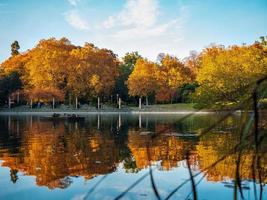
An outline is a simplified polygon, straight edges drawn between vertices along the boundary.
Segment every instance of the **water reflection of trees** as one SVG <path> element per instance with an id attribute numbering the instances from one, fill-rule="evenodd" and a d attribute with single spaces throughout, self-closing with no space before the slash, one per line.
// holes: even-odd
<path id="1" fill-rule="evenodd" d="M 215 134 L 211 132 L 200 139 L 199 143 L 196 148 L 199 156 L 199 166 L 202 170 L 206 168 L 227 154 L 226 158 L 213 167 L 207 174 L 207 180 L 212 181 L 222 181 L 226 179 L 236 179 L 236 168 L 238 156 L 238 152 L 232 152 L 232 151 L 239 141 L 239 135 L 235 132 L 232 133 L 230 132 L 222 134 Z M 255 154 L 253 150 L 253 146 L 249 146 L 242 150 L 239 169 L 240 178 L 244 179 L 253 180 L 253 172 L 252 165 Z M 265 141 L 265 146 L 262 146 L 261 152 L 259 153 L 261 158 L 260 161 L 260 165 L 262 168 L 260 173 L 263 179 L 262 182 L 267 182 L 267 153 L 266 151 L 267 147 L 266 145 L 267 141 Z M 256 174 L 257 181 L 259 178 L 259 174 Z"/>
<path id="2" fill-rule="evenodd" d="M 115 171 L 121 162 L 127 173 L 135 173 L 142 169 L 147 168 L 151 161 L 158 164 L 160 170 L 170 170 L 181 165 L 188 151 L 190 152 L 189 158 L 189 162 L 193 170 L 198 170 L 205 169 L 221 157 L 228 154 L 240 140 L 236 130 L 239 128 L 234 126 L 239 119 L 236 117 L 231 117 L 223 122 L 220 127 L 202 137 L 197 136 L 200 131 L 212 123 L 213 118 L 195 116 L 182 122 L 177 119 L 167 118 L 163 121 L 155 117 L 149 118 L 142 118 L 140 124 L 140 118 L 128 119 L 129 118 L 118 119 L 117 117 L 100 119 L 96 117 L 89 119 L 84 123 L 68 123 L 61 121 L 55 123 L 37 118 L 13 118 L 8 120 L 7 118 L 1 118 L 1 130 L 5 130 L 0 136 L 0 159 L 4 161 L 2 165 L 11 168 L 10 175 L 11 179 L 14 183 L 18 180 L 17 172 L 21 171 L 27 175 L 31 175 L 35 176 L 37 185 L 44 185 L 50 188 L 67 188 L 71 183 L 70 176 L 82 176 L 89 179 L 101 174 L 107 174 Z M 212 181 L 222 181 L 226 179 L 234 179 L 236 166 L 237 154 L 231 154 L 225 159 L 216 165 L 207 174 L 207 180 Z M 252 149 L 246 148 L 243 152 L 241 157 L 240 172 L 242 179 L 253 179 L 251 165 L 254 154 Z M 263 168 L 261 172 L 266 181 L 267 167 L 267 158 L 264 150 L 261 158 Z M 193 137 L 183 137 L 182 134 L 192 133 L 197 134 Z M 179 134 L 178 138 L 175 134 Z"/>
<path id="3" fill-rule="evenodd" d="M 190 141 L 179 139 L 173 136 L 167 136 L 163 134 L 159 136 L 154 140 L 151 139 L 151 135 L 142 135 L 142 132 L 138 131 L 130 130 L 128 138 L 128 145 L 135 159 L 136 163 L 136 167 L 139 169 L 148 168 L 150 161 L 161 161 L 160 164 L 162 170 L 169 170 L 172 168 L 179 166 L 179 161 L 184 160 L 186 152 L 189 148 L 193 153 L 194 149 L 194 143 L 192 140 Z M 150 155 L 150 160 L 148 156 L 148 155 Z"/>
<path id="4" fill-rule="evenodd" d="M 35 121 L 27 130 L 27 134 L 24 133 L 23 141 L 17 154 L 12 154 L 8 149 L 1 153 L 1 160 L 4 160 L 3 166 L 7 166 L 14 170 L 18 170 L 22 171 L 27 175 L 32 175 L 36 176 L 36 183 L 39 185 L 45 185 L 51 188 L 59 187 L 64 188 L 68 186 L 71 182 L 66 176 L 83 176 L 88 179 L 100 174 L 106 174 L 112 172 L 116 169 L 119 160 L 118 155 L 118 150 L 115 146 L 114 141 L 110 135 L 97 130 L 86 132 L 85 130 L 65 125 L 64 123 L 59 123 L 56 128 L 51 128 L 49 123 L 41 121 Z M 24 125 L 29 126 L 29 124 L 25 124 Z M 12 134 L 12 127 L 10 131 Z M 14 147 L 10 146 L 9 149 Z"/>

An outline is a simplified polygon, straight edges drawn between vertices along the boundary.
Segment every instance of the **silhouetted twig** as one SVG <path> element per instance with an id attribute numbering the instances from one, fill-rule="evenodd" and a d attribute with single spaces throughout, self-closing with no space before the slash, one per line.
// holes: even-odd
<path id="1" fill-rule="evenodd" d="M 196 200 L 197 200 L 197 195 L 196 186 L 195 184 L 193 175 L 191 169 L 189 159 L 189 151 L 188 151 L 186 156 L 186 160 L 189 173 L 190 177 L 191 184 L 193 193 L 193 199 Z"/>
<path id="2" fill-rule="evenodd" d="M 149 169 L 150 179 L 153 191 L 158 200 L 161 200 L 161 198 L 157 189 L 156 186 L 154 179 L 152 170 L 151 165 L 150 161 L 151 162 L 149 150 L 149 145 L 147 145 L 147 152 L 149 164 Z"/>
<path id="3" fill-rule="evenodd" d="M 87 193 L 83 199 L 86 200 L 90 195 L 97 187 L 108 175 L 107 174 L 105 175 L 91 188 Z"/>

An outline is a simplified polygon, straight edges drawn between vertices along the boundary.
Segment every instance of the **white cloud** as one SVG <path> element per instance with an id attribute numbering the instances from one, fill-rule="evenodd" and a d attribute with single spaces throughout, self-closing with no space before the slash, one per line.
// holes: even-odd
<path id="1" fill-rule="evenodd" d="M 112 16 L 109 16 L 103 23 L 103 28 L 109 29 L 113 28 L 114 32 L 110 33 L 111 37 L 116 38 L 121 40 L 134 39 L 143 39 L 151 37 L 160 37 L 162 36 L 169 37 L 171 42 L 171 37 L 175 37 L 174 42 L 180 41 L 183 29 L 183 25 L 185 21 L 186 11 L 186 7 L 181 7 L 178 11 L 179 16 L 174 19 L 167 21 L 162 22 L 160 18 L 161 14 L 158 0 L 127 0 L 126 4 L 125 4 L 120 12 Z"/>
<path id="2" fill-rule="evenodd" d="M 97 46 L 111 49 L 122 57 L 127 52 L 136 51 L 140 52 L 140 54 L 153 60 L 157 58 L 158 53 L 168 53 L 178 55 L 180 56 L 186 53 L 183 48 L 184 44 L 184 27 L 188 14 L 188 7 L 182 5 L 176 8 L 177 16 L 170 15 L 165 11 L 161 10 L 160 0 L 125 0 L 125 3 L 119 11 L 109 16 L 101 22 L 95 21 L 90 22 L 90 26 L 88 26 L 88 21 L 83 18 L 81 13 L 84 9 L 77 7 L 72 11 L 68 12 L 65 16 L 67 22 L 76 29 L 81 30 L 89 30 L 92 35 L 91 39 Z M 85 34 L 77 40 L 87 41 L 89 36 Z"/>
<path id="3" fill-rule="evenodd" d="M 98 27 L 100 32 L 105 34 L 103 36 L 99 36 L 97 43 L 112 49 L 122 57 L 126 52 L 137 51 L 142 55 L 152 60 L 157 58 L 158 53 L 167 53 L 178 56 L 178 57 L 187 55 L 183 48 L 185 35 L 184 27 L 189 15 L 189 7 L 182 5 L 176 8 L 177 16 L 170 17 L 168 13 L 162 11 L 158 0 L 127 0 L 126 3 L 118 13 L 110 16 L 103 22 L 101 27 Z"/>
<path id="4" fill-rule="evenodd" d="M 140 39 L 144 39 L 150 37 L 159 37 L 167 33 L 168 33 L 168 36 L 172 35 L 178 29 L 182 28 L 182 24 L 183 22 L 181 18 L 177 18 L 177 19 L 172 20 L 164 24 L 161 24 L 147 28 L 145 27 L 136 27 L 125 29 L 120 30 L 118 31 L 114 34 L 113 35 L 114 38 L 123 39 L 133 39 L 135 38 Z M 172 31 L 170 30 L 173 29 Z"/>
<path id="5" fill-rule="evenodd" d="M 113 16 L 110 16 L 104 23 L 105 27 L 110 28 L 111 28 L 116 25 L 128 26 L 149 27 L 153 26 L 156 22 L 157 18 L 159 14 L 158 9 L 158 1 L 156 0 L 127 0 L 127 1 L 122 10 L 117 14 Z"/>
<path id="6" fill-rule="evenodd" d="M 109 16 L 111 17 L 107 17 L 109 18 L 103 22 L 103 24 L 104 28 L 108 29 L 114 27 L 116 21 L 114 17 L 113 16 Z"/>
<path id="7" fill-rule="evenodd" d="M 69 3 L 73 6 L 77 6 L 77 5 L 80 0 L 68 0 Z"/>
<path id="8" fill-rule="evenodd" d="M 65 14 L 65 19 L 69 24 L 69 25 L 78 30 L 88 30 L 90 29 L 88 24 L 86 20 L 80 16 L 77 10 L 73 10 Z"/>

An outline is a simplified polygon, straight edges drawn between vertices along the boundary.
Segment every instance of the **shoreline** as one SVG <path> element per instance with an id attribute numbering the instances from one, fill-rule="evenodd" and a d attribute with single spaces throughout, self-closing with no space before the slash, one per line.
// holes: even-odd
<path id="1" fill-rule="evenodd" d="M 25 116 L 29 115 L 38 116 L 42 116 L 53 115 L 54 113 L 62 115 L 67 114 L 71 115 L 74 114 L 83 116 L 96 115 L 116 115 L 120 114 L 131 115 L 137 115 L 141 114 L 148 115 L 158 115 L 156 114 L 163 115 L 186 115 L 190 114 L 203 115 L 220 113 L 222 112 L 214 111 L 193 111 L 189 110 L 173 111 L 147 111 L 143 110 L 139 111 L 107 111 L 101 110 L 103 111 L 0 111 L 0 116 Z M 234 113 L 238 113 L 240 112 L 236 112 Z"/>

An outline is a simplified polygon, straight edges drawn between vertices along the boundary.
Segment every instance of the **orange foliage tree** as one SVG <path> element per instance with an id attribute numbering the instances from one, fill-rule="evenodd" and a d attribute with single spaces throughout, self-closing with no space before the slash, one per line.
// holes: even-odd
<path id="1" fill-rule="evenodd" d="M 110 95 L 115 84 L 115 80 L 118 75 L 118 65 L 119 63 L 116 55 L 112 51 L 105 49 L 100 49 L 96 47 L 92 44 L 86 43 L 84 47 L 75 49 L 71 53 L 71 63 L 68 68 L 69 74 L 67 81 L 68 83 L 67 85 L 69 90 L 73 92 L 76 97 L 93 97 L 106 96 Z"/>
<path id="2" fill-rule="evenodd" d="M 30 78 L 29 83 L 31 87 L 44 88 L 55 88 L 60 89 L 65 91 L 66 87 L 66 79 L 68 75 L 68 71 L 66 70 L 66 66 L 68 66 L 68 62 L 70 51 L 77 47 L 71 45 L 70 41 L 65 38 L 58 40 L 54 39 L 56 38 L 52 38 L 47 40 L 41 40 L 38 45 L 29 52 L 30 59 L 25 66 L 29 73 Z"/>
<path id="3" fill-rule="evenodd" d="M 34 99 L 41 97 L 47 99 L 53 96 L 62 99 L 62 95 L 66 97 L 73 95 L 77 97 L 84 98 L 110 95 L 115 84 L 115 80 L 118 75 L 117 69 L 119 62 L 116 55 L 112 51 L 105 49 L 100 49 L 91 44 L 86 43 L 84 47 L 73 46 L 68 39 L 64 38 L 58 40 L 54 38 L 45 40 L 41 40 L 36 47 L 22 54 L 12 56 L 0 65 L 4 75 L 15 71 L 19 73 L 23 81 L 23 85 L 26 93 Z"/>
<path id="4" fill-rule="evenodd" d="M 12 73 L 13 72 L 17 72 L 20 76 L 21 81 L 22 81 L 24 86 L 28 85 L 29 75 L 28 71 L 25 67 L 25 65 L 28 61 L 29 60 L 29 56 L 28 52 L 25 53 L 12 56 L 6 60 L 1 64 L 1 67 L 3 75 L 8 75 Z"/>
<path id="5" fill-rule="evenodd" d="M 155 92 L 157 88 L 157 81 L 156 76 L 157 70 L 157 66 L 155 63 L 151 62 L 146 59 L 142 58 L 138 59 L 136 63 L 133 71 L 129 77 L 127 83 L 129 91 L 130 96 L 139 96 L 140 98 L 145 97 L 147 97 Z"/>
<path id="6" fill-rule="evenodd" d="M 54 99 L 60 101 L 64 101 L 64 94 L 61 90 L 53 88 L 34 88 L 30 90 L 26 92 L 25 92 L 29 100 L 35 100 L 47 102 L 52 101 Z"/>
<path id="7" fill-rule="evenodd" d="M 165 56 L 164 56 L 159 67 L 157 71 L 157 79 L 159 87 L 156 94 L 156 99 L 159 101 L 172 101 L 174 95 L 179 87 L 180 87 L 191 80 L 191 70 L 182 63 L 178 58 L 170 56 L 171 55 L 167 55 Z"/>

